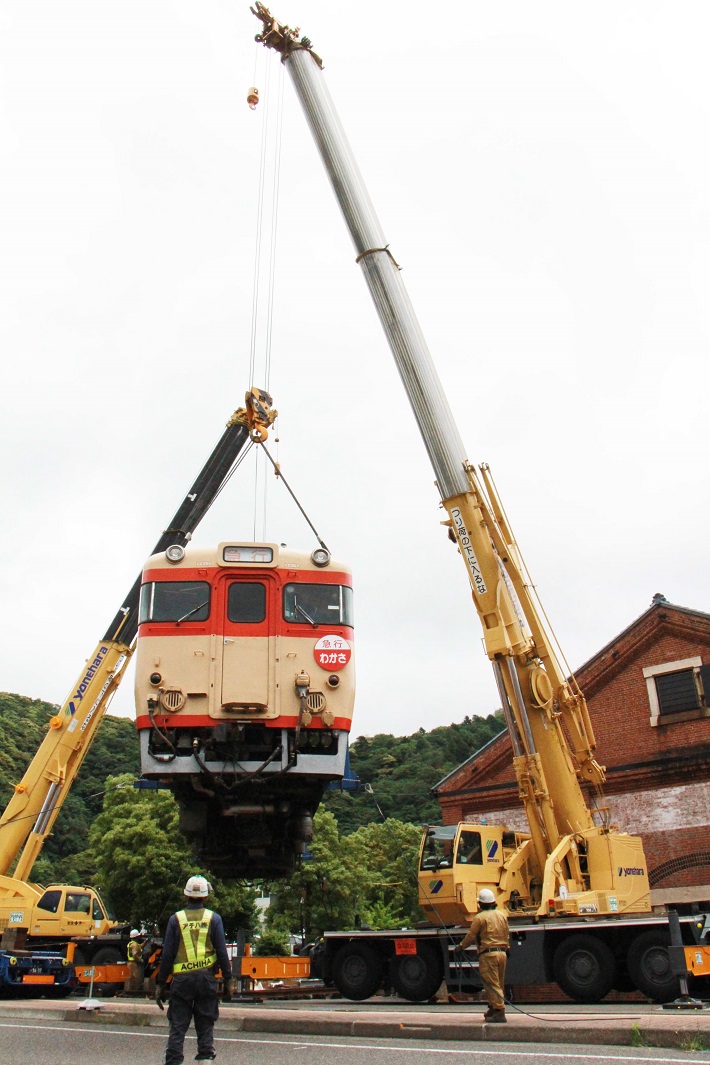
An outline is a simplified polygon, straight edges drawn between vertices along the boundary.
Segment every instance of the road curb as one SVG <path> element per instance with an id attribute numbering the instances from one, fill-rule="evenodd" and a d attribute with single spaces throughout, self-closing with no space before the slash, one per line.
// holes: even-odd
<path id="1" fill-rule="evenodd" d="M 484 1023 L 480 1010 L 453 1013 L 448 1011 L 420 1013 L 391 1011 L 385 1014 L 372 1011 L 281 1009 L 229 1005 L 221 1008 L 217 1031 L 326 1037 L 444 1042 L 573 1044 L 591 1046 L 626 1046 L 670 1048 L 700 1052 L 710 1048 L 710 1011 L 683 1011 L 649 1014 L 631 1012 L 623 1017 L 600 1014 L 591 1017 L 572 1013 L 533 1016 L 511 1007 L 506 1025 Z M 96 1010 L 84 1010 L 65 1002 L 32 1004 L 0 1001 L 0 1017 L 36 1021 L 58 1020 L 72 1024 L 167 1028 L 167 1016 L 151 1003 L 109 1003 Z"/>

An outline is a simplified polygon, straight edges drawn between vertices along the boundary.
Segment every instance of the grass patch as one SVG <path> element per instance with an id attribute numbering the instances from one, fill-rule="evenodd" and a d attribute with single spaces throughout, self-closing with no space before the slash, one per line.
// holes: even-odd
<path id="1" fill-rule="evenodd" d="M 637 1023 L 631 1025 L 630 1046 L 646 1048 L 650 1046 L 649 1042 Z"/>
<path id="2" fill-rule="evenodd" d="M 709 1049 L 705 1040 L 698 1034 L 688 1034 L 683 1037 L 679 1044 L 679 1048 L 685 1051 L 692 1052 L 701 1052 L 706 1051 Z"/>

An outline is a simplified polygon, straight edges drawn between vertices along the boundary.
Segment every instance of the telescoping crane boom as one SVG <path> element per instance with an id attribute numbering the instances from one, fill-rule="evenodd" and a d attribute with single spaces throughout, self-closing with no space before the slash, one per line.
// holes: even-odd
<path id="1" fill-rule="evenodd" d="M 32 868 L 63 804 L 104 714 L 123 676 L 134 649 L 138 625 L 138 609 L 141 579 L 140 575 L 81 672 L 69 695 L 50 722 L 46 736 L 0 818 L 0 915 L 3 902 L 24 897 Z M 164 551 L 172 544 L 185 545 L 228 478 L 242 449 L 251 440 L 263 440 L 277 413 L 271 409 L 271 397 L 262 389 L 254 388 L 246 394 L 246 406 L 233 414 L 216 446 L 153 550 L 153 554 Z M 12 875 L 7 875 L 16 860 Z"/>
<path id="2" fill-rule="evenodd" d="M 595 741 L 585 699 L 574 681 L 567 678 L 547 630 L 487 465 L 475 468 L 467 458 L 448 403 L 396 263 L 380 225 L 322 77 L 322 63 L 307 38 L 276 21 L 261 3 L 251 9 L 263 25 L 256 39 L 280 53 L 305 114 L 353 242 L 359 263 L 387 338 L 433 468 L 450 530 L 465 564 L 513 747 L 515 773 L 530 829 L 529 836 L 505 834 L 499 853 L 506 855 L 502 864 L 482 868 L 478 883 L 495 888 L 498 902 L 534 913 L 599 914 L 650 910 L 647 872 L 640 838 L 616 831 L 610 824 L 608 810 L 598 801 L 592 811 L 582 790 L 585 784 L 599 796 L 605 773 L 594 757 Z M 452 923 L 468 918 L 475 909 L 475 894 L 464 899 L 455 888 L 452 870 L 439 872 L 436 912 Z M 430 872 L 419 874 L 426 909 Z"/>

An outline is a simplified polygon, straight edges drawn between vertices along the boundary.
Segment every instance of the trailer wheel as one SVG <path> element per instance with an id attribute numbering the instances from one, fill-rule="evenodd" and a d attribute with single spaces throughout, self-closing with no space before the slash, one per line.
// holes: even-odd
<path id="1" fill-rule="evenodd" d="M 333 975 L 334 983 L 339 992 L 349 999 L 359 1001 L 371 997 L 380 987 L 382 980 L 382 962 L 373 949 L 365 943 L 349 943 L 339 950 L 333 963 Z"/>
<path id="2" fill-rule="evenodd" d="M 428 945 L 424 944 L 419 946 L 417 955 L 402 955 L 393 959 L 390 970 L 392 985 L 400 996 L 412 1002 L 427 1001 L 433 997 L 441 984 L 443 973 L 443 965 L 440 953 Z"/>
<path id="3" fill-rule="evenodd" d="M 89 962 L 93 966 L 100 966 L 120 964 L 125 960 L 118 948 L 109 946 L 98 949 Z M 123 983 L 102 982 L 94 984 L 94 992 L 105 997 L 111 997 L 117 994 L 117 992 L 123 990 Z"/>
<path id="4" fill-rule="evenodd" d="M 652 929 L 643 933 L 632 942 L 628 952 L 627 963 L 629 972 L 636 988 L 654 1001 L 665 1002 L 672 1000 L 680 994 L 680 987 L 678 979 L 673 973 L 668 950 L 670 943 L 669 933 L 662 929 Z"/>
<path id="5" fill-rule="evenodd" d="M 616 963 L 611 949 L 601 940 L 586 934 L 576 934 L 562 941 L 555 951 L 553 962 L 553 972 L 555 980 L 567 995 L 579 1002 L 595 1003 L 603 999 L 614 986 L 616 978 Z"/>

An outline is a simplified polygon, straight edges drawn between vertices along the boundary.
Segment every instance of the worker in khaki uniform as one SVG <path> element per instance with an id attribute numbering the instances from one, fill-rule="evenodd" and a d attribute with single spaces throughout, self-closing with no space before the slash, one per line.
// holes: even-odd
<path id="1" fill-rule="evenodd" d="M 491 889 L 483 888 L 478 893 L 479 911 L 472 920 L 469 931 L 459 945 L 459 949 L 463 950 L 475 943 L 478 951 L 479 971 L 489 1007 L 483 1019 L 493 1024 L 506 1022 L 504 992 L 506 963 L 509 950 L 509 931 L 507 916 L 496 908 L 495 897 Z"/>
<path id="2" fill-rule="evenodd" d="M 141 990 L 143 983 L 143 945 L 141 933 L 138 929 L 133 929 L 130 933 L 129 940 L 127 946 L 127 960 L 129 971 L 129 975 L 128 979 L 125 983 L 124 989 L 128 992 L 135 992 Z"/>
<path id="3" fill-rule="evenodd" d="M 205 906 L 205 901 L 212 888 L 203 876 L 189 877 L 184 890 L 186 901 L 185 909 L 171 916 L 167 926 L 156 985 L 155 1001 L 162 1010 L 166 994 L 166 983 L 171 973 L 168 1013 L 170 1028 L 164 1065 L 181 1065 L 183 1059 L 184 1038 L 193 1019 L 198 1043 L 196 1061 L 212 1061 L 216 1056 L 214 1045 L 214 1025 L 218 1017 L 218 991 L 216 975 L 217 966 L 221 970 L 224 988 L 223 1001 L 231 999 L 231 965 L 226 946 L 222 917 Z"/>

